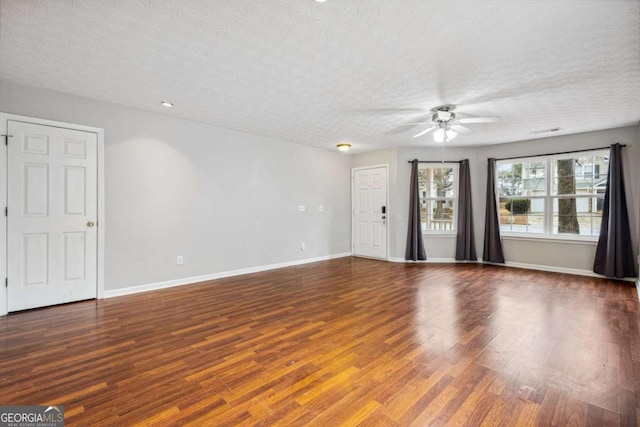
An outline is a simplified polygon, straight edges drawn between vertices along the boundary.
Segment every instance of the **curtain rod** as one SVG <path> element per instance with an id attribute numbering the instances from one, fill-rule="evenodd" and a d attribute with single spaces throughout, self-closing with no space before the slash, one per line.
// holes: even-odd
<path id="1" fill-rule="evenodd" d="M 604 147 L 585 149 L 577 150 L 561 152 L 552 153 L 535 155 L 528 156 L 524 155 L 502 158 L 495 158 L 494 160 L 498 161 L 507 160 L 527 158 L 534 157 L 543 157 L 548 156 L 568 154 L 584 152 L 592 151 L 597 150 L 609 149 L 611 147 L 610 146 Z M 626 144 L 622 144 L 621 147 L 626 147 Z"/>
<path id="2" fill-rule="evenodd" d="M 463 161 L 459 160 L 461 161 L 418 161 L 418 163 L 429 163 L 433 164 L 450 163 L 457 163 L 459 164 L 463 162 Z M 413 161 L 408 161 L 408 163 L 413 163 Z"/>

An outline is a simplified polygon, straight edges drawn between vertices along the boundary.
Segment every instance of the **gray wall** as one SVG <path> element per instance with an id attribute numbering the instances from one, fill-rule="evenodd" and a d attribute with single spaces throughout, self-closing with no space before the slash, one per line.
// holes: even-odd
<path id="1" fill-rule="evenodd" d="M 492 157 L 501 157 L 523 156 L 604 147 L 616 142 L 627 144 L 624 153 L 625 178 L 632 232 L 635 237 L 634 253 L 637 257 L 640 240 L 640 168 L 635 165 L 640 165 L 640 127 L 634 126 L 586 133 L 554 137 L 481 147 L 447 148 L 444 156 L 445 160 L 469 159 L 472 179 L 474 223 L 478 257 L 482 256 L 484 232 L 484 221 L 487 175 L 487 158 Z M 414 158 L 421 160 L 442 160 L 442 151 L 436 148 L 401 148 L 385 151 L 352 155 L 351 167 L 360 167 L 381 162 L 382 158 L 393 159 L 396 165 L 395 172 L 390 179 L 390 186 L 395 189 L 389 208 L 395 213 L 395 220 L 390 223 L 390 257 L 395 258 L 404 258 L 408 212 L 410 167 L 406 162 Z M 507 262 L 591 271 L 595 252 L 595 243 L 585 242 L 565 242 L 545 240 L 503 238 L 503 247 Z M 425 236 L 425 244 L 428 258 L 455 258 L 455 238 L 443 236 Z"/>
<path id="2" fill-rule="evenodd" d="M 105 170 L 106 224 L 105 289 L 109 290 L 342 253 L 350 251 L 350 163 L 349 156 L 216 127 L 172 117 L 48 91 L 0 82 L 0 111 L 10 113 L 105 128 Z M 184 266 L 176 266 L 176 255 L 184 255 Z M 297 212 L 300 204 L 306 204 L 307 212 Z M 318 205 L 324 205 L 324 212 L 318 212 Z M 301 252 L 301 242 L 305 242 L 306 250 Z"/>

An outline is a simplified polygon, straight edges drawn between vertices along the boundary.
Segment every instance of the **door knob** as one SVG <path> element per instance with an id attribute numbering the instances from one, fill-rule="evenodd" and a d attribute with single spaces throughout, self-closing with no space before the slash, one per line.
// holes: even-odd
<path id="1" fill-rule="evenodd" d="M 89 221 L 87 223 L 87 227 L 94 227 L 95 224 L 93 223 L 95 222 Z"/>

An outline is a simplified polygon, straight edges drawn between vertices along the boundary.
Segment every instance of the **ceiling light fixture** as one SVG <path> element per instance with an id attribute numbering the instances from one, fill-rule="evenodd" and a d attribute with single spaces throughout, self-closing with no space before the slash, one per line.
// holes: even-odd
<path id="1" fill-rule="evenodd" d="M 417 134 L 413 135 L 413 138 L 417 138 L 430 132 L 434 131 L 434 140 L 440 143 L 454 139 L 459 133 L 466 134 L 474 133 L 474 130 L 463 125 L 469 123 L 494 123 L 500 121 L 500 117 L 496 116 L 479 117 L 473 116 L 459 117 L 451 111 L 457 107 L 454 105 L 448 104 L 431 109 L 434 113 L 429 120 L 416 123 L 405 123 L 400 126 L 406 126 L 427 125 L 427 127 Z"/>
<path id="2" fill-rule="evenodd" d="M 435 141 L 440 143 L 444 142 L 445 132 L 446 131 L 442 128 L 438 128 L 434 133 L 434 139 Z"/>
<path id="3" fill-rule="evenodd" d="M 317 3 L 323 3 L 327 1 L 328 0 L 313 0 Z"/>
<path id="4" fill-rule="evenodd" d="M 167 107 L 173 107 L 173 103 L 166 101 L 161 101 L 161 105 Z"/>
<path id="5" fill-rule="evenodd" d="M 336 144 L 339 151 L 346 152 L 351 148 L 351 144 L 345 143 Z"/>
<path id="6" fill-rule="evenodd" d="M 445 142 L 445 136 L 448 141 L 454 139 L 457 135 L 458 134 L 454 131 L 445 127 L 441 127 L 435 131 L 434 136 L 434 140 L 439 143 L 441 143 Z"/>

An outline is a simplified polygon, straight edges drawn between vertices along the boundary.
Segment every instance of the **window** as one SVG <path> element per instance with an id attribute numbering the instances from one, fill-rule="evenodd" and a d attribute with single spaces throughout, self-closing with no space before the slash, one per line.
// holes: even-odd
<path id="1" fill-rule="evenodd" d="M 442 233 L 455 232 L 456 227 L 457 203 L 457 188 L 458 164 L 453 164 L 442 167 L 441 165 L 420 165 L 418 172 L 419 191 L 420 195 L 421 225 L 423 232 L 432 233 L 444 232 Z"/>
<path id="2" fill-rule="evenodd" d="M 598 150 L 572 155 L 553 156 L 501 161 L 497 163 L 497 178 L 501 231 L 507 234 L 512 233 L 565 236 L 598 236 L 600 227 L 608 167 L 608 150 Z"/>
<path id="3" fill-rule="evenodd" d="M 500 201 L 500 222 L 502 231 L 509 231 L 531 233 L 544 233 L 544 217 L 546 201 L 546 177 L 547 165 L 545 161 L 536 160 L 532 161 L 516 161 L 498 164 L 498 186 Z"/>

